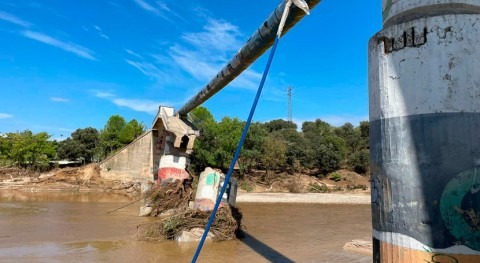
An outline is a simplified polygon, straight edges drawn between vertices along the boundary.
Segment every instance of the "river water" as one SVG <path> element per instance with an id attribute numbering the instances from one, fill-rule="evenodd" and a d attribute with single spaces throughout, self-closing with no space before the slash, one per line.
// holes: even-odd
<path id="1" fill-rule="evenodd" d="M 179 244 L 173 241 L 155 242 L 135 241 L 136 226 L 156 219 L 136 217 L 140 205 L 136 204 L 109 214 L 105 213 L 130 202 L 123 196 L 92 193 L 14 193 L 0 191 L 0 262 L 176 262 L 190 262 L 196 248 L 196 244 Z M 245 239 L 218 243 L 206 242 L 199 258 L 198 262 L 327 262 L 371 262 L 371 257 L 343 251 L 342 246 L 353 239 L 371 240 L 371 222 L 370 207 L 366 205 L 277 204 L 245 204 L 238 204 L 244 215 L 243 223 L 247 233 Z"/>

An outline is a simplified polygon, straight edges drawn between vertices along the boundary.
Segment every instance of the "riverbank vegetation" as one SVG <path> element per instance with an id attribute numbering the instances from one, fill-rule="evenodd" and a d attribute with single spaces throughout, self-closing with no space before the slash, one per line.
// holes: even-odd
<path id="1" fill-rule="evenodd" d="M 298 173 L 313 175 L 322 177 L 339 169 L 346 169 L 361 174 L 367 174 L 369 163 L 369 125 L 367 121 L 360 122 L 359 126 L 355 127 L 349 122 L 339 127 L 335 127 L 319 119 L 304 122 L 300 130 L 295 123 L 278 119 L 263 123 L 259 122 L 252 123 L 241 153 L 239 162 L 240 174 L 251 174 L 257 171 L 264 171 L 264 176 L 268 177 L 272 174 L 285 173 L 291 174 Z M 245 122 L 236 118 L 224 117 L 220 122 L 216 121 L 211 113 L 205 107 L 198 107 L 189 114 L 190 120 L 201 132 L 201 136 L 196 140 L 192 157 L 192 169 L 196 172 L 202 171 L 206 167 L 215 167 L 227 171 L 230 164 L 231 159 L 241 135 Z"/>
<path id="2" fill-rule="evenodd" d="M 4 134 L 0 134 L 0 166 L 14 166 L 42 171 L 52 168 L 52 162 L 59 160 L 64 160 L 77 161 L 81 164 L 87 164 L 96 161 L 100 161 L 128 144 L 145 132 L 145 126 L 134 119 L 128 122 L 120 115 L 113 115 L 109 119 L 102 130 L 99 131 L 93 127 L 80 128 L 73 132 L 71 136 L 62 141 L 52 140 L 50 135 L 46 132 L 34 133 L 28 130 L 21 132 L 13 132 Z"/>
<path id="3" fill-rule="evenodd" d="M 366 190 L 369 177 L 358 176 L 368 174 L 369 160 L 369 125 L 367 121 L 361 122 L 356 127 L 349 123 L 336 127 L 319 119 L 304 122 L 300 128 L 294 123 L 279 119 L 266 122 L 258 122 L 252 123 L 235 170 L 235 176 L 240 179 L 239 187 L 247 191 L 324 192 L 357 189 Z M 98 162 L 111 155 L 130 143 L 145 132 L 145 126 L 134 119 L 128 122 L 122 116 L 113 115 L 108 120 L 103 129 L 99 130 L 91 127 L 77 129 L 67 139 L 60 141 L 51 140 L 49 133 L 41 132 L 36 134 L 28 131 L 0 134 L 0 166 L 19 167 L 37 171 L 44 171 L 59 165 L 58 160 L 70 160 L 82 164 Z M 201 131 L 201 135 L 195 142 L 189 170 L 193 175 L 197 175 L 207 167 L 212 167 L 227 171 L 244 127 L 245 123 L 237 118 L 225 117 L 218 122 L 206 108 L 200 107 L 189 114 L 189 120 Z"/>

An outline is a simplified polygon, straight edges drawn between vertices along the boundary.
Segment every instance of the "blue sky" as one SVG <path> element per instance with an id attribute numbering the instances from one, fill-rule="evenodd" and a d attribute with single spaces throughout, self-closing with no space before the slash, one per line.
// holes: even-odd
<path id="1" fill-rule="evenodd" d="M 279 3 L 278 0 L 209 1 L 177 0 L 118 0 L 76 1 L 54 0 L 1 0 L 0 6 L 0 133 L 19 131 L 29 129 L 35 132 L 46 131 L 56 138 L 66 137 L 77 128 L 93 127 L 101 129 L 110 115 L 119 114 L 128 120 L 135 118 L 149 127 L 159 105 L 173 106 L 178 109 L 210 80 L 236 52 Z M 370 37 L 381 28 L 381 1 L 341 0 L 325 0 L 281 39 L 254 119 L 258 122 L 287 117 L 287 86 L 293 86 L 293 120 L 298 123 L 319 118 L 335 125 L 340 125 L 347 121 L 357 125 L 359 121 L 368 119 L 367 70 L 367 44 Z M 218 120 L 227 115 L 246 119 L 266 62 L 267 52 L 236 80 L 204 104 Z"/>

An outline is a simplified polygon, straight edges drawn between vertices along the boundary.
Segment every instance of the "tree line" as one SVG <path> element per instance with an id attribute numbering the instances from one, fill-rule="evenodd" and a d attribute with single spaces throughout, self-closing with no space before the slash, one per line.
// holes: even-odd
<path id="1" fill-rule="evenodd" d="M 127 122 L 121 115 L 113 115 L 108 120 L 103 129 L 99 131 L 95 128 L 90 127 L 76 129 L 67 139 L 60 141 L 52 140 L 50 135 L 46 132 L 34 133 L 30 130 L 26 130 L 21 132 L 12 132 L 0 135 L 0 164 L 5 165 L 10 165 L 41 170 L 47 169 L 50 165 L 50 162 L 56 160 L 70 160 L 79 161 L 83 163 L 88 163 L 101 160 L 132 142 L 136 138 L 145 132 L 145 126 L 134 119 Z"/>
<path id="2" fill-rule="evenodd" d="M 254 169 L 270 171 L 296 173 L 306 173 L 314 175 L 324 175 L 342 168 L 348 169 L 361 174 L 366 174 L 369 166 L 369 121 L 362 121 L 356 128 L 349 122 L 339 127 L 335 127 L 319 119 L 312 121 L 303 122 L 300 132 L 296 124 L 280 119 L 276 119 L 265 123 L 257 122 L 251 125 L 242 150 L 239 163 L 241 172 L 247 173 Z M 189 114 L 190 121 L 201 131 L 201 136 L 196 140 L 192 157 L 192 168 L 198 172 L 209 166 L 227 170 L 234 153 L 245 123 L 237 118 L 224 117 L 220 122 L 215 121 L 213 116 L 205 107 L 198 107 Z"/>
<path id="3" fill-rule="evenodd" d="M 252 123 L 241 153 L 239 164 L 241 173 L 248 173 L 256 169 L 271 172 L 305 173 L 315 175 L 324 175 L 341 168 L 348 169 L 361 174 L 367 173 L 369 163 L 369 122 L 363 121 L 356 127 L 349 123 L 335 127 L 319 119 L 304 122 L 300 131 L 295 123 L 279 119 L 263 123 L 259 122 Z M 134 119 L 128 122 L 120 115 L 112 115 L 100 131 L 91 127 L 77 129 L 66 139 L 61 141 L 51 140 L 51 135 L 45 132 L 35 133 L 28 131 L 0 134 L 0 164 L 43 169 L 47 168 L 51 160 L 76 160 L 85 163 L 102 160 L 130 143 L 145 132 L 145 126 Z M 189 114 L 189 121 L 201 131 L 201 136 L 196 140 L 191 158 L 191 168 L 196 172 L 201 172 L 206 167 L 213 167 L 227 170 L 240 138 L 245 122 L 237 118 L 225 117 L 218 123 L 206 107 L 198 107 Z"/>

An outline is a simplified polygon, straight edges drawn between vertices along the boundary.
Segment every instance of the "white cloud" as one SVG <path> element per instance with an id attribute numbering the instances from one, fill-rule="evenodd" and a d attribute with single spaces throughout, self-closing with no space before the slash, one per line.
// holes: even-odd
<path id="1" fill-rule="evenodd" d="M 159 0 L 151 2 L 150 0 L 133 0 L 138 6 L 146 11 L 151 13 L 165 20 L 174 24 L 176 23 L 170 18 L 172 17 L 176 17 L 177 19 L 184 20 L 179 14 L 169 8 L 167 4 Z"/>
<path id="2" fill-rule="evenodd" d="M 135 3 L 143 9 L 150 12 L 157 14 L 159 13 L 159 10 L 151 5 L 147 2 L 143 0 L 134 0 Z"/>
<path id="3" fill-rule="evenodd" d="M 161 13 L 161 9 L 163 11 L 169 12 L 173 12 L 168 6 L 165 2 L 159 0 L 155 1 L 154 0 L 154 4 L 149 3 L 149 1 L 147 0 L 133 0 L 138 6 L 145 10 L 153 13 L 158 15 Z"/>
<path id="4" fill-rule="evenodd" d="M 0 119 L 4 119 L 13 118 L 13 115 L 4 113 L 0 113 Z"/>
<path id="5" fill-rule="evenodd" d="M 147 62 L 137 62 L 130 60 L 126 60 L 127 63 L 136 68 L 145 75 L 154 79 L 159 80 L 164 80 L 168 78 L 167 74 L 166 74 L 156 66 L 154 64 Z"/>
<path id="6" fill-rule="evenodd" d="M 237 50 L 241 47 L 242 43 L 239 39 L 242 35 L 238 27 L 226 21 L 221 20 L 209 19 L 204 27 L 203 26 L 204 32 L 187 33 L 182 36 L 183 39 L 198 49 L 204 50 L 208 50 L 224 52 L 228 51 Z"/>
<path id="7" fill-rule="evenodd" d="M 262 76 L 263 75 L 259 73 L 252 70 L 246 69 L 248 70 L 243 71 L 239 76 L 232 81 L 230 85 L 234 86 L 234 87 L 246 89 L 251 90 L 256 90 L 258 87 Z M 268 90 L 273 90 L 270 86 Z"/>
<path id="8" fill-rule="evenodd" d="M 168 6 L 167 4 L 163 2 L 158 0 L 159 1 L 156 1 L 157 6 L 162 10 L 170 12 L 172 12 L 172 11 Z"/>
<path id="9" fill-rule="evenodd" d="M 109 36 L 107 36 L 99 26 L 95 25 L 94 26 L 95 30 L 96 30 L 100 37 L 105 38 L 103 39 L 109 40 Z"/>
<path id="10" fill-rule="evenodd" d="M 156 101 L 149 100 L 143 99 L 138 99 L 122 98 L 117 96 L 112 93 L 107 91 L 103 91 L 93 90 L 94 96 L 103 99 L 107 100 L 118 106 L 128 108 L 140 112 L 144 112 L 152 115 L 156 114 L 160 105 L 172 105 L 168 103 L 163 103 Z"/>
<path id="11" fill-rule="evenodd" d="M 177 45 L 172 47 L 170 53 L 171 58 L 175 61 L 177 65 L 194 77 L 199 80 L 207 81 L 218 72 L 219 68 L 221 67 L 220 63 L 208 62 L 208 58 L 201 58 L 202 56 L 200 52 L 192 51 L 189 50 Z"/>
<path id="12" fill-rule="evenodd" d="M 142 59 L 143 57 L 137 53 L 129 49 L 124 49 L 126 53 L 127 53 L 138 58 Z"/>
<path id="13" fill-rule="evenodd" d="M 27 30 L 20 33 L 23 35 L 23 36 L 40 42 L 49 45 L 56 47 L 68 52 L 73 53 L 83 58 L 91 60 L 97 60 L 94 56 L 92 51 L 82 46 L 72 43 L 67 43 L 42 33 Z"/>
<path id="14" fill-rule="evenodd" d="M 161 103 L 149 100 L 132 99 L 116 98 L 112 100 L 111 100 L 114 104 L 132 109 L 136 111 L 149 113 L 150 114 L 155 115 L 157 112 L 160 104 Z"/>
<path id="15" fill-rule="evenodd" d="M 181 38 L 194 48 L 190 49 L 184 46 L 178 44 L 170 48 L 170 55 L 179 66 L 194 77 L 200 80 L 208 81 L 217 74 L 233 55 L 233 51 L 239 50 L 243 43 L 241 39 L 243 35 L 237 27 L 226 21 L 212 19 L 208 19 L 207 24 L 203 27 L 204 31 L 193 33 L 186 33 Z M 232 87 L 248 89 L 252 90 L 256 89 L 261 78 L 261 74 L 250 69 L 246 69 L 243 73 L 230 83 Z"/>
<path id="16" fill-rule="evenodd" d="M 30 27 L 32 24 L 29 22 L 21 19 L 11 14 L 1 11 L 0 12 L 0 20 L 3 20 L 20 26 L 25 27 Z"/>
<path id="17" fill-rule="evenodd" d="M 125 62 L 134 67 L 147 76 L 163 82 L 173 79 L 171 72 L 175 72 L 176 77 L 179 69 L 205 84 L 215 76 L 242 45 L 243 44 L 242 35 L 238 27 L 226 21 L 213 19 L 209 18 L 201 32 L 190 32 L 184 33 L 181 37 L 182 42 L 171 44 L 169 48 L 161 48 L 167 52 L 158 54 L 151 54 L 147 56 L 142 56 L 129 50 L 124 50 L 135 58 L 125 59 Z M 261 74 L 250 69 L 247 69 L 229 85 L 233 87 L 252 90 L 256 89 L 261 78 Z"/>
<path id="18" fill-rule="evenodd" d="M 91 91 L 94 95 L 95 96 L 101 98 L 111 98 L 116 96 L 111 92 L 107 91 L 105 91 L 95 90 L 91 90 Z"/>
<path id="19" fill-rule="evenodd" d="M 56 102 L 60 102 L 64 103 L 69 102 L 69 99 L 58 97 L 51 97 L 50 100 Z"/>

